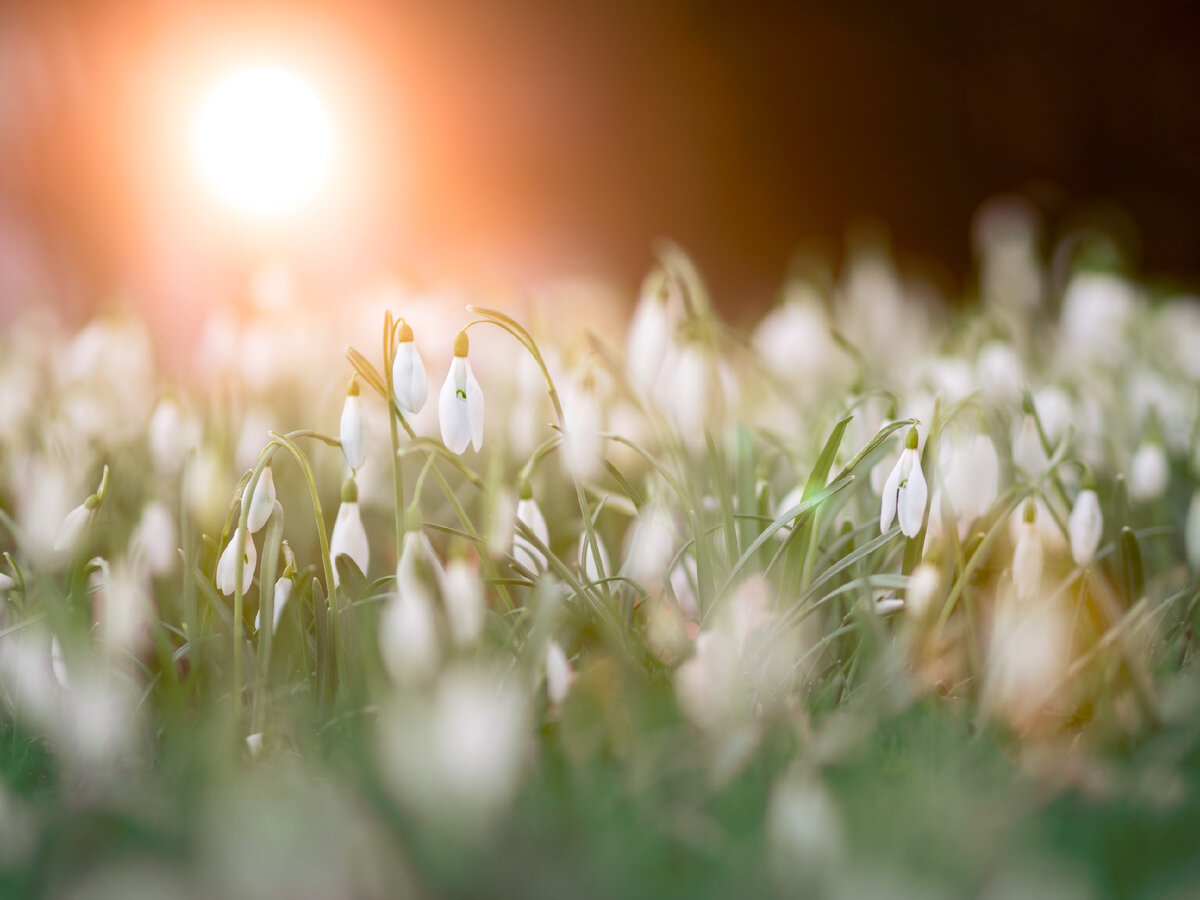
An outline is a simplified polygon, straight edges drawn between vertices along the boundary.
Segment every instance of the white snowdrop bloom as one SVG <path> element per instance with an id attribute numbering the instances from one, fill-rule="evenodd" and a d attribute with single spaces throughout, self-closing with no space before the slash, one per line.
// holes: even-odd
<path id="1" fill-rule="evenodd" d="M 481 447 L 483 437 L 484 399 L 480 387 L 473 373 L 467 355 L 469 346 L 466 332 L 460 331 L 454 340 L 454 355 L 449 373 L 443 385 L 439 398 L 439 418 L 443 442 L 449 450 L 457 454 L 464 452 L 470 443 L 477 452 Z"/>
<path id="2" fill-rule="evenodd" d="M 670 280 L 663 269 L 656 267 L 643 283 L 640 298 L 631 320 L 627 340 L 627 367 L 632 384 L 643 391 L 648 391 L 655 384 L 663 365 L 671 339 L 673 325 L 668 307 Z"/>
<path id="3" fill-rule="evenodd" d="M 257 757 L 261 752 L 263 744 L 263 735 L 260 731 L 246 736 L 245 743 L 248 751 L 252 757 Z"/>
<path id="4" fill-rule="evenodd" d="M 1141 299 L 1135 286 L 1125 279 L 1113 274 L 1097 272 L 1079 272 L 1072 277 L 1064 293 L 1060 321 L 1060 350 L 1063 364 L 1093 361 L 1110 366 L 1119 365 L 1128 355 L 1127 325 L 1137 311 Z"/>
<path id="5" fill-rule="evenodd" d="M 551 641 L 547 647 L 546 662 L 546 676 L 547 696 L 552 706 L 558 707 L 565 701 L 574 677 L 574 672 L 563 648 L 557 641 Z"/>
<path id="6" fill-rule="evenodd" d="M 1156 499 L 1164 493 L 1167 487 L 1169 478 L 1169 465 L 1163 446 L 1156 441 L 1144 441 L 1138 448 L 1131 461 L 1128 484 L 1129 494 L 1135 500 L 1146 501 Z"/>
<path id="7" fill-rule="evenodd" d="M 261 472 L 252 495 L 250 495 L 248 482 L 243 494 L 242 503 L 247 506 L 246 522 L 248 530 L 252 534 L 256 533 L 264 527 L 275 507 L 277 495 L 271 467 L 267 465 Z"/>
<path id="8" fill-rule="evenodd" d="M 936 566 L 928 562 L 922 562 L 912 572 L 905 594 L 906 605 L 912 614 L 919 617 L 923 615 L 932 608 L 934 602 L 942 592 L 942 583 L 941 574 Z"/>
<path id="9" fill-rule="evenodd" d="M 945 479 L 945 490 L 947 498 L 959 517 L 959 531 L 962 536 L 971 523 L 986 514 L 997 497 L 999 484 L 999 463 L 994 444 L 987 435 L 977 434 L 958 442 L 953 446 Z"/>
<path id="10" fill-rule="evenodd" d="M 675 529 L 670 514 L 661 504 L 653 502 L 642 510 L 629 531 L 624 569 L 627 576 L 651 590 L 660 586 L 668 574 L 667 570 L 676 549 Z"/>
<path id="11" fill-rule="evenodd" d="M 237 546 L 241 529 L 239 528 L 233 534 L 219 559 L 215 575 L 216 587 L 228 597 L 236 592 L 236 580 Z M 253 583 L 254 571 L 257 561 L 257 553 L 252 535 L 246 534 L 244 547 L 241 589 L 243 593 L 248 591 Z"/>
<path id="12" fill-rule="evenodd" d="M 198 430 L 194 421 L 184 415 L 177 402 L 168 397 L 159 401 L 153 409 L 148 426 L 148 441 L 155 470 L 162 474 L 176 474 L 181 469 L 187 452 L 195 445 Z"/>
<path id="13" fill-rule="evenodd" d="M 271 439 L 269 433 L 272 428 L 272 419 L 266 410 L 257 407 L 248 410 L 243 418 L 240 432 L 234 455 L 234 466 L 241 471 L 252 469 L 256 466 L 263 449 Z"/>
<path id="14" fill-rule="evenodd" d="M 1200 488 L 1193 493 L 1189 506 L 1185 524 L 1185 541 L 1186 555 L 1193 572 L 1200 572 Z"/>
<path id="15" fill-rule="evenodd" d="M 1043 548 L 1041 535 L 1036 523 L 1036 508 L 1032 502 L 1027 502 L 1024 509 L 1023 522 L 1015 548 L 1012 567 L 1012 574 L 1017 600 L 1027 603 L 1038 598 L 1040 590 L 1043 570 Z"/>
<path id="16" fill-rule="evenodd" d="M 449 671 L 441 678 L 431 699 L 399 699 L 391 709 L 385 706 L 380 715 L 380 770 L 387 785 L 405 806 L 421 814 L 422 819 L 453 834 L 457 841 L 480 839 L 515 796 L 528 755 L 529 715 L 527 696 L 492 671 L 472 668 Z"/>
<path id="17" fill-rule="evenodd" d="M 1086 488 L 1078 494 L 1069 519 L 1069 531 L 1072 556 L 1078 566 L 1087 566 L 1094 558 L 1103 532 L 1103 517 L 1097 494 L 1094 490 Z"/>
<path id="18" fill-rule="evenodd" d="M 603 539 L 599 533 L 594 533 L 595 540 L 599 553 L 600 566 L 596 566 L 596 556 L 593 552 L 591 544 L 586 534 L 581 534 L 578 555 L 578 565 L 588 581 L 597 582 L 603 577 L 612 573 L 611 561 Z M 600 574 L 602 569 L 604 574 Z"/>
<path id="19" fill-rule="evenodd" d="M 343 454 L 349 468 L 354 472 L 361 468 L 366 459 L 366 428 L 357 379 L 352 379 L 348 388 L 339 424 L 339 437 Z"/>
<path id="20" fill-rule="evenodd" d="M 881 534 L 889 529 L 894 518 L 898 518 L 902 533 L 907 537 L 914 538 L 919 534 L 924 521 L 928 491 L 918 451 L 918 433 L 915 425 L 906 435 L 905 448 L 887 480 L 882 495 L 880 522 Z"/>
<path id="21" fill-rule="evenodd" d="M 712 411 L 711 406 L 717 400 L 714 388 L 712 366 L 707 353 L 696 342 L 690 342 L 681 348 L 675 366 L 668 406 L 685 442 L 694 446 L 704 444 L 704 433 Z"/>
<path id="22" fill-rule="evenodd" d="M 5 595 L 15 587 L 16 583 L 12 577 L 4 573 L 0 572 L 0 599 L 3 599 Z"/>
<path id="23" fill-rule="evenodd" d="M 885 617 L 893 615 L 901 611 L 905 608 L 905 600 L 897 597 L 887 597 L 878 599 L 874 601 L 874 607 L 876 614 L 881 617 Z"/>
<path id="24" fill-rule="evenodd" d="M 512 553 L 514 545 L 517 502 L 513 491 L 506 487 L 502 487 L 493 494 L 486 524 L 486 538 L 488 552 L 494 556 Z"/>
<path id="25" fill-rule="evenodd" d="M 97 503 L 93 503 L 94 497 L 89 497 L 85 503 L 78 506 L 68 513 L 58 530 L 53 546 L 53 551 L 65 556 L 75 554 L 81 547 L 86 530 L 93 517 Z"/>
<path id="26" fill-rule="evenodd" d="M 213 523 L 218 529 L 227 509 L 224 499 L 233 485 L 222 456 L 210 445 L 203 448 L 189 460 L 185 473 L 183 492 L 187 502 L 187 508 L 202 525 Z"/>
<path id="27" fill-rule="evenodd" d="M 1036 392 L 1033 396 L 1033 402 L 1047 439 L 1052 445 L 1056 445 L 1065 435 L 1068 427 L 1075 420 L 1075 405 L 1067 391 L 1056 385 L 1047 385 Z"/>
<path id="28" fill-rule="evenodd" d="M 802 282 L 794 282 L 786 287 L 783 302 L 769 311 L 759 323 L 752 336 L 752 343 L 760 358 L 774 373 L 788 381 L 790 387 L 812 396 L 825 389 L 832 383 L 840 383 L 845 379 L 850 361 L 833 340 L 829 316 L 818 292 L 811 286 Z"/>
<path id="29" fill-rule="evenodd" d="M 580 480 L 594 479 L 603 469 L 604 459 L 604 441 L 600 434 L 603 429 L 603 416 L 593 380 L 589 375 L 577 382 L 570 383 L 564 391 L 562 399 L 566 428 L 561 458 L 568 473 Z"/>
<path id="30" fill-rule="evenodd" d="M 927 377 L 935 393 L 945 398 L 948 403 L 956 402 L 968 396 L 974 389 L 974 380 L 971 365 L 962 357 L 939 357 L 930 361 L 927 368 Z"/>
<path id="31" fill-rule="evenodd" d="M 1018 399 L 1024 378 L 1023 369 L 1020 357 L 1011 343 L 992 339 L 979 349 L 976 360 L 975 375 L 977 384 L 987 398 L 996 403 L 1012 403 Z"/>
<path id="32" fill-rule="evenodd" d="M 330 540 L 330 557 L 335 563 L 333 576 L 335 586 L 340 585 L 340 576 L 337 569 L 336 560 L 338 556 L 345 555 L 351 559 L 364 574 L 368 571 L 370 556 L 369 542 L 362 521 L 357 496 L 357 490 L 352 479 L 348 479 L 343 490 L 343 499 L 340 505 Z"/>
<path id="33" fill-rule="evenodd" d="M 411 414 L 419 413 L 423 407 L 427 396 L 427 375 L 424 363 L 415 343 L 412 329 L 407 322 L 401 320 L 397 332 L 398 343 L 392 369 L 393 388 L 397 404 L 403 410 Z"/>
<path id="34" fill-rule="evenodd" d="M 477 567 L 462 558 L 453 558 L 447 563 L 441 585 L 442 598 L 451 639 L 458 645 L 466 645 L 475 641 L 482 631 L 485 611 L 485 589 Z"/>
<path id="35" fill-rule="evenodd" d="M 136 654 L 150 645 L 149 627 L 152 605 L 146 581 L 139 568 L 127 559 L 123 559 L 105 568 L 100 590 L 92 595 L 104 642 L 113 650 Z"/>
<path id="36" fill-rule="evenodd" d="M 1024 414 L 1019 421 L 1013 435 L 1012 452 L 1013 463 L 1029 477 L 1037 477 L 1044 472 L 1048 464 L 1048 459 L 1038 432 L 1037 423 L 1032 415 Z"/>
<path id="37" fill-rule="evenodd" d="M 428 539 L 420 529 L 411 529 L 405 532 L 401 555 L 397 568 L 395 594 L 386 600 L 380 614 L 379 638 L 382 661 L 390 676 L 399 682 L 421 681 L 431 675 L 438 665 L 440 655 L 435 614 L 435 584 L 444 581 L 445 573 Z"/>
<path id="38" fill-rule="evenodd" d="M 177 531 L 174 515 L 163 501 L 154 500 L 146 504 L 138 524 L 131 535 L 130 548 L 135 557 L 155 576 L 161 576 L 171 571 L 179 561 Z"/>
<path id="39" fill-rule="evenodd" d="M 285 575 L 279 578 L 274 585 L 273 594 L 273 615 L 272 632 L 277 632 L 282 616 L 287 605 L 290 600 L 293 588 L 293 583 L 291 578 Z M 255 631 L 261 631 L 261 615 L 262 609 L 260 604 L 260 610 L 256 612 L 255 625 Z"/>
<path id="40" fill-rule="evenodd" d="M 516 520 L 526 526 L 545 546 L 549 548 L 550 541 L 547 523 L 535 499 L 530 495 L 518 500 L 516 511 Z M 533 574 L 538 574 L 546 569 L 547 561 L 544 553 L 518 531 L 514 535 L 512 550 L 512 555 L 515 561 Z M 521 493 L 528 493 L 528 486 L 524 485 Z"/>

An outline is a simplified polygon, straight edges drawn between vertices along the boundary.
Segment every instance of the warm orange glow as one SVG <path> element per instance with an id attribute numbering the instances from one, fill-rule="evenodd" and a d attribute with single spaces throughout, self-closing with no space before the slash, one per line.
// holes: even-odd
<path id="1" fill-rule="evenodd" d="M 327 168 L 331 138 L 329 121 L 316 96 L 304 82 L 282 70 L 259 67 L 232 75 L 210 96 L 197 125 L 197 149 L 201 166 L 211 184 L 228 204 L 254 217 L 264 217 L 296 210 L 315 193 Z"/>

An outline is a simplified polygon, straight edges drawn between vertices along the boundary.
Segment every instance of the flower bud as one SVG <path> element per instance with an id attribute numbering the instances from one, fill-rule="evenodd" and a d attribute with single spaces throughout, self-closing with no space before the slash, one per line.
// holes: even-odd
<path id="1" fill-rule="evenodd" d="M 236 591 L 237 544 L 242 533 L 240 527 L 233 534 L 219 559 L 215 575 L 216 587 L 227 596 L 233 595 Z M 247 533 L 244 546 L 241 591 L 248 592 L 253 583 L 254 571 L 257 561 L 257 553 L 253 538 Z"/>
<path id="2" fill-rule="evenodd" d="M 1088 565 L 1094 558 L 1103 530 L 1103 517 L 1096 491 L 1090 489 L 1084 489 L 1079 493 L 1069 519 L 1069 533 L 1072 556 L 1077 565 L 1082 567 Z"/>
<path id="3" fill-rule="evenodd" d="M 348 390 L 341 416 L 339 436 L 342 450 L 348 466 L 353 471 L 357 471 L 365 463 L 366 451 L 366 431 L 357 381 L 352 377 Z"/>
<path id="4" fill-rule="evenodd" d="M 398 342 L 393 363 L 392 380 L 396 402 L 403 411 L 413 414 L 418 413 L 424 405 L 427 395 L 427 373 L 421 356 L 415 344 L 411 327 L 401 319 L 397 329 Z"/>
<path id="5" fill-rule="evenodd" d="M 249 493 L 249 483 L 243 494 L 242 503 L 247 505 L 247 512 L 246 521 L 248 530 L 252 534 L 256 533 L 264 527 L 274 509 L 276 501 L 276 491 L 271 468 L 268 464 L 261 472 L 251 497 Z"/>

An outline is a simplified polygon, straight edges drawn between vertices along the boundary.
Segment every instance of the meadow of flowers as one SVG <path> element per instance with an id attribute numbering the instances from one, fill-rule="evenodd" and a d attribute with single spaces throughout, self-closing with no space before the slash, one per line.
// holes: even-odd
<path id="1" fill-rule="evenodd" d="M 626 324 L 604 313 L 568 317 L 536 304 L 451 303 L 403 290 L 346 313 L 263 290 L 237 309 L 216 308 L 168 380 L 144 326 L 129 312 L 105 313 L 74 332 L 33 307 L 7 323 L 0 341 L 0 889 L 4 896 L 126 897 L 645 896 L 1014 897 L 1190 897 L 1200 888 L 1200 690 L 1194 652 L 1200 561 L 1200 301 L 1137 282 L 1101 252 L 1045 252 L 1021 207 L 997 204 L 979 218 L 977 282 L 966 299 L 945 306 L 878 251 L 854 254 L 837 275 L 799 268 L 761 321 L 731 325 L 720 319 L 690 258 L 665 244 Z"/>

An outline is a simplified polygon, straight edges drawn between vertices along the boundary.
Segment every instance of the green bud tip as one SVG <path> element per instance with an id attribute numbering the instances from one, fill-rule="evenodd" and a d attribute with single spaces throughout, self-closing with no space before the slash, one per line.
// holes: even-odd
<path id="1" fill-rule="evenodd" d="M 1031 500 L 1026 502 L 1023 513 L 1023 518 L 1024 522 L 1032 524 L 1036 519 L 1036 507 L 1033 501 Z"/>
<path id="2" fill-rule="evenodd" d="M 96 510 L 101 505 L 101 499 L 98 494 L 91 494 L 86 499 L 83 504 L 86 509 L 92 511 Z"/>
<path id="3" fill-rule="evenodd" d="M 914 450 L 918 447 L 919 441 L 919 437 L 916 425 L 912 426 L 907 434 L 905 443 L 906 449 L 910 449 Z"/>
<path id="4" fill-rule="evenodd" d="M 412 342 L 414 339 L 413 331 L 410 325 L 402 318 L 398 324 L 396 330 L 396 339 L 398 343 Z"/>
<path id="5" fill-rule="evenodd" d="M 518 491 L 519 499 L 524 500 L 528 500 L 532 499 L 532 490 L 528 477 L 522 476 L 518 484 Z"/>
<path id="6" fill-rule="evenodd" d="M 423 525 L 419 509 L 414 505 L 410 505 L 406 511 L 405 516 L 405 527 L 408 532 L 417 532 L 421 530 Z"/>
<path id="7" fill-rule="evenodd" d="M 352 376 L 347 389 L 347 396 L 359 396 L 360 390 L 357 380 L 357 376 Z"/>
<path id="8" fill-rule="evenodd" d="M 358 492 L 356 482 L 353 476 L 349 476 L 342 485 L 341 494 L 341 501 L 344 503 L 353 503 L 358 501 Z"/>
<path id="9" fill-rule="evenodd" d="M 1025 415 L 1034 415 L 1035 411 L 1032 396 L 1028 394 L 1024 394 L 1022 401 L 1022 410 Z"/>
<path id="10" fill-rule="evenodd" d="M 453 347 L 453 355 L 456 357 L 467 357 L 468 354 L 469 342 L 466 331 L 462 330 L 455 336 Z"/>

